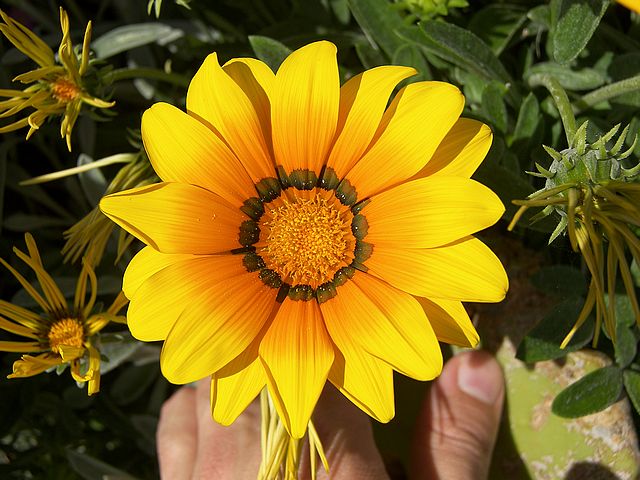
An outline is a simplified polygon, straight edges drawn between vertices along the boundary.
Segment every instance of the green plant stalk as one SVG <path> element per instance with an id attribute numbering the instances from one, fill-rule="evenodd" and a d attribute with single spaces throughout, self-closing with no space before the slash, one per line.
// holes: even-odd
<path id="1" fill-rule="evenodd" d="M 556 105 L 562 121 L 568 145 L 572 145 L 576 130 L 576 122 L 572 107 L 565 91 L 557 80 L 553 77 L 549 75 L 532 75 L 529 79 L 529 84 L 533 87 L 543 85 L 550 93 Z"/>
<path id="2" fill-rule="evenodd" d="M 106 83 L 116 82 L 118 81 L 142 78 L 163 81 L 178 86 L 186 88 L 188 87 L 190 80 L 183 76 L 175 73 L 167 73 L 161 70 L 150 68 L 139 67 L 141 68 L 126 68 L 116 69 L 104 75 L 102 80 Z"/>
<path id="3" fill-rule="evenodd" d="M 580 100 L 576 101 L 573 107 L 573 112 L 577 114 L 600 103 L 623 94 L 640 90 L 640 75 L 622 80 L 605 86 L 591 92 L 583 96 Z"/>

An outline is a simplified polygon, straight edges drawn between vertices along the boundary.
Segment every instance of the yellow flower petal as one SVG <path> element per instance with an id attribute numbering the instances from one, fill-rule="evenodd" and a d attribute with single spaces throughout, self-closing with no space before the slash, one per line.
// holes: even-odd
<path id="1" fill-rule="evenodd" d="M 462 303 L 458 301 L 439 299 L 428 299 L 421 297 L 417 297 L 417 299 L 424 309 L 428 319 L 439 341 L 468 348 L 475 348 L 479 341 L 479 336 L 468 315 Z"/>
<path id="2" fill-rule="evenodd" d="M 396 66 L 381 66 L 363 72 L 347 81 L 340 89 L 340 104 L 336 137 L 335 141 L 327 162 L 327 167 L 333 168 L 340 179 L 350 170 L 361 157 L 369 145 L 377 129 L 391 94 L 397 83 L 406 78 L 416 74 L 415 68 Z"/>
<path id="3" fill-rule="evenodd" d="M 334 358 L 333 346 L 326 331 L 317 302 L 313 301 L 296 301 L 286 298 L 260 344 L 259 353 L 266 367 L 269 390 L 282 420 L 290 434 L 295 438 L 300 438 L 305 434 L 311 415 L 325 383 Z"/>
<path id="4" fill-rule="evenodd" d="M 267 142 L 263 135 L 263 130 L 257 113 L 247 95 L 240 87 L 219 65 L 217 56 L 214 52 L 206 58 L 204 62 L 191 81 L 187 95 L 187 112 L 198 117 L 220 134 L 242 163 L 255 183 L 264 177 L 273 177 L 275 173 Z"/>
<path id="5" fill-rule="evenodd" d="M 440 373 L 442 366 L 442 358 L 437 340 L 423 310 L 413 297 L 367 274 L 357 272 L 351 280 L 338 287 L 336 296 L 320 305 L 326 325 L 331 337 L 343 353 L 358 346 L 405 375 L 421 380 L 430 380 Z M 354 342 L 353 346 L 344 342 Z"/>
<path id="6" fill-rule="evenodd" d="M 230 425 L 256 397 L 265 386 L 267 379 L 264 367 L 258 356 L 258 349 L 259 341 L 255 341 L 253 346 L 245 350 L 242 354 L 212 376 L 211 389 L 211 403 L 212 415 L 215 420 L 223 425 Z"/>
<path id="7" fill-rule="evenodd" d="M 178 182 L 201 186 L 219 195 L 234 205 L 239 206 L 248 198 L 256 194 L 253 184 L 243 166 L 222 140 L 201 122 L 167 103 L 156 103 L 142 115 L 142 136 L 147 153 L 155 171 L 162 180 L 168 182 Z"/>
<path id="8" fill-rule="evenodd" d="M 239 257 L 230 255 L 204 256 L 178 259 L 179 255 L 166 255 L 173 258 L 173 262 L 146 277 L 131 299 L 127 314 L 127 322 L 133 336 L 141 341 L 154 341 L 166 339 L 172 327 L 180 316 L 202 292 L 213 284 L 220 284 L 230 278 L 247 274 Z M 160 262 L 155 259 L 162 253 L 151 256 L 152 264 L 157 266 Z M 144 255 L 142 261 L 150 256 Z"/>
<path id="9" fill-rule="evenodd" d="M 127 298 L 132 299 L 139 287 L 150 277 L 157 272 L 170 265 L 188 259 L 198 258 L 197 256 L 189 254 L 167 254 L 159 252 L 152 247 L 147 246 L 140 250 L 132 259 L 127 267 L 123 277 L 123 290 Z"/>
<path id="10" fill-rule="evenodd" d="M 366 241 L 375 245 L 396 246 L 403 248 L 429 248 L 447 244 L 493 225 L 503 215 L 504 207 L 498 196 L 485 186 L 473 180 L 459 177 L 422 178 L 402 184 L 373 197 L 362 211 L 368 221 L 368 230 Z"/>
<path id="11" fill-rule="evenodd" d="M 455 176 L 468 178 L 473 174 L 487 154 L 492 144 L 492 132 L 488 126 L 476 120 L 464 118 L 460 118 L 447 134 L 427 164 L 415 177 L 422 177 L 434 175 L 443 176 Z"/>
<path id="12" fill-rule="evenodd" d="M 161 368 L 164 375 L 171 383 L 183 384 L 192 382 L 212 374 L 230 362 L 246 349 L 257 336 L 268 317 L 273 307 L 277 290 L 268 287 L 256 278 L 255 274 L 244 273 L 230 277 L 226 275 L 212 278 L 202 289 L 199 295 L 192 297 L 191 301 L 171 330 L 163 346 L 161 357 Z M 174 280 L 179 283 L 180 278 Z"/>
<path id="13" fill-rule="evenodd" d="M 64 363 L 61 357 L 48 353 L 36 356 L 23 355 L 20 360 L 15 361 L 13 365 L 13 373 L 7 376 L 7 378 L 18 378 L 34 376 L 48 369 Z"/>
<path id="14" fill-rule="evenodd" d="M 498 258 L 480 241 L 472 237 L 464 239 L 442 247 L 430 249 L 404 249 L 375 246 L 372 255 L 366 262 L 368 272 L 386 281 L 395 287 L 417 296 L 475 302 L 497 302 L 503 299 L 508 288 L 508 278 Z"/>
<path id="15" fill-rule="evenodd" d="M 394 406 L 393 371 L 387 364 L 366 352 L 347 337 L 340 339 L 341 349 L 337 351 L 334 362 L 329 374 L 329 380 L 353 403 L 366 413 L 384 424 L 393 418 L 395 411 Z M 339 330 L 336 335 L 347 333 Z M 334 341 L 338 343 L 334 336 Z"/>
<path id="16" fill-rule="evenodd" d="M 247 96 L 257 114 L 267 146 L 272 150 L 271 117 L 271 103 L 270 99 L 273 94 L 273 90 L 275 83 L 275 75 L 271 69 L 265 64 L 258 60 L 250 58 L 237 58 L 231 60 L 224 65 L 223 69 L 238 85 Z"/>
<path id="17" fill-rule="evenodd" d="M 8 341 L 0 341 L 0 351 L 7 352 L 15 352 L 26 353 L 41 352 L 47 350 L 47 348 L 43 348 L 39 342 Z"/>
<path id="18" fill-rule="evenodd" d="M 239 225 L 248 218 L 219 196 L 202 188 L 182 183 L 161 183 L 124 191 L 104 197 L 100 203 L 101 210 L 121 227 L 147 244 L 164 253 L 181 253 L 208 254 L 228 251 L 241 246 L 238 242 Z"/>
<path id="19" fill-rule="evenodd" d="M 411 177 L 423 168 L 461 113 L 464 103 L 464 98 L 459 90 L 452 85 L 441 82 L 419 82 L 407 86 L 398 93 L 385 113 L 370 147 L 361 159 L 345 177 L 356 188 L 359 201 Z"/>
<path id="20" fill-rule="evenodd" d="M 307 169 L 319 174 L 328 157 L 337 125 L 340 96 L 340 88 L 335 45 L 325 41 L 319 41 L 305 46 L 291 53 L 278 69 L 272 102 L 273 146 L 277 165 L 282 165 L 288 174 L 295 169 Z"/>

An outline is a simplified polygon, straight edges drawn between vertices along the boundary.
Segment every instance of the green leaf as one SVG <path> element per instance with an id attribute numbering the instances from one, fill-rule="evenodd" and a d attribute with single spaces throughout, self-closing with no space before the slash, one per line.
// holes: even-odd
<path id="1" fill-rule="evenodd" d="M 365 69 L 370 69 L 379 66 L 387 64 L 388 62 L 383 55 L 381 51 L 374 47 L 369 43 L 361 42 L 355 43 L 355 49 L 358 57 Z"/>
<path id="2" fill-rule="evenodd" d="M 553 48 L 552 50 L 555 61 L 563 64 L 572 61 L 585 47 L 595 31 L 609 4 L 609 0 L 560 0 L 552 4 L 552 17 L 555 21 L 552 28 L 551 36 Z"/>
<path id="3" fill-rule="evenodd" d="M 348 0 L 348 4 L 355 19 L 367 36 L 375 41 L 390 59 L 398 49 L 406 43 L 398 36 L 396 32 L 403 32 L 410 28 L 402 20 L 397 10 L 392 8 L 392 5 L 386 0 Z"/>
<path id="4" fill-rule="evenodd" d="M 35 214 L 15 213 L 5 218 L 4 223 L 4 227 L 8 230 L 20 232 L 34 231 L 35 230 L 54 227 L 69 227 L 73 222 L 69 220 L 59 218 L 59 217 L 40 215 Z"/>
<path id="5" fill-rule="evenodd" d="M 622 370 L 615 366 L 609 366 L 594 371 L 569 386 L 557 395 L 552 404 L 552 413 L 565 418 L 576 418 L 598 412 L 608 407 L 619 399 L 623 387 Z"/>
<path id="6" fill-rule="evenodd" d="M 268 37 L 255 35 L 247 37 L 257 57 L 264 62 L 275 72 L 276 72 L 280 65 L 284 60 L 292 51 L 291 49 L 277 40 Z"/>
<path id="7" fill-rule="evenodd" d="M 495 55 L 500 55 L 518 30 L 521 28 L 526 18 L 526 12 L 520 7 L 513 5 L 491 4 L 481 10 L 473 16 L 466 28 L 477 35 L 491 48 Z"/>
<path id="8" fill-rule="evenodd" d="M 579 270 L 568 265 L 554 265 L 541 267 L 531 278 L 531 283 L 542 292 L 560 297 L 578 296 L 585 295 L 587 291 L 587 284 L 583 273 Z"/>
<path id="9" fill-rule="evenodd" d="M 525 99 L 520 108 L 513 135 L 511 138 L 510 145 L 516 145 L 523 144 L 525 148 L 530 144 L 530 140 L 534 135 L 538 127 L 540 120 L 540 112 L 538 100 L 534 94 L 530 92 Z"/>
<path id="10" fill-rule="evenodd" d="M 635 358 L 637 351 L 637 341 L 633 331 L 621 322 L 616 322 L 616 339 L 614 343 L 615 359 L 617 365 L 622 368 L 627 367 Z"/>
<path id="11" fill-rule="evenodd" d="M 542 62 L 532 66 L 526 73 L 524 79 L 531 85 L 540 85 L 538 79 L 545 75 L 549 75 L 555 78 L 564 89 L 573 91 L 590 90 L 600 87 L 605 83 L 606 79 L 599 71 L 590 68 L 586 68 L 579 70 L 573 70 L 569 67 L 552 62 Z"/>
<path id="12" fill-rule="evenodd" d="M 478 36 L 465 29 L 443 21 L 427 20 L 419 23 L 423 36 L 420 45 L 427 51 L 436 55 L 462 68 L 476 72 L 490 80 L 496 80 L 506 83 L 512 81 L 510 76 L 493 52 Z"/>
<path id="13" fill-rule="evenodd" d="M 503 98 L 506 92 L 506 88 L 502 83 L 493 81 L 485 85 L 482 94 L 482 105 L 483 111 L 487 119 L 497 130 L 504 133 L 506 131 L 508 119 L 506 106 Z"/>
<path id="14" fill-rule="evenodd" d="M 162 23 L 150 22 L 123 26 L 113 29 L 92 42 L 91 46 L 98 59 L 105 59 L 120 53 L 145 45 L 152 43 L 156 43 L 164 45 L 176 40 L 184 35 L 183 31 Z"/>
<path id="15" fill-rule="evenodd" d="M 640 373 L 631 370 L 627 370 L 623 372 L 623 377 L 625 389 L 636 411 L 640 414 Z"/>
<path id="16" fill-rule="evenodd" d="M 142 395 L 145 391 L 156 379 L 158 372 L 158 366 L 155 364 L 145 364 L 147 365 L 135 366 L 133 365 L 126 369 L 115 379 L 110 392 L 115 402 L 119 405 L 125 405 L 134 401 Z"/>
<path id="17" fill-rule="evenodd" d="M 414 45 L 406 44 L 398 48 L 392 57 L 391 62 L 394 65 L 410 66 L 415 68 L 419 73 L 407 80 L 410 82 L 420 81 L 431 78 L 431 74 L 430 69 L 424 57 L 419 49 Z"/>
<path id="18" fill-rule="evenodd" d="M 82 478 L 86 480 L 104 480 L 110 478 L 121 480 L 135 480 L 135 478 L 127 473 L 89 455 L 88 454 L 69 449 L 66 449 L 66 455 L 72 469 Z"/>
<path id="19" fill-rule="evenodd" d="M 593 336 L 594 326 L 590 318 L 578 329 L 572 339 L 564 349 L 559 348 L 561 343 L 575 323 L 584 302 L 582 297 L 572 297 L 556 305 L 545 317 L 522 341 L 517 349 L 516 358 L 528 363 L 534 363 L 539 361 L 555 359 L 565 356 L 569 352 L 578 350 L 588 343 Z"/>
<path id="20" fill-rule="evenodd" d="M 632 263 L 630 268 L 632 276 L 634 282 L 637 287 L 640 287 L 640 267 L 636 261 L 635 258 L 632 262 Z"/>
<path id="21" fill-rule="evenodd" d="M 628 328 L 632 328 L 636 323 L 636 319 L 630 299 L 626 294 L 615 294 L 615 310 L 616 322 Z M 606 303 L 608 306 L 608 294 L 605 298 Z"/>

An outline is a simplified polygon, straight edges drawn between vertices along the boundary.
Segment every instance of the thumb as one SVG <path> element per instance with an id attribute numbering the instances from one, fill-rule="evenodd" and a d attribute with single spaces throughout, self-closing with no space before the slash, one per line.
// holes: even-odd
<path id="1" fill-rule="evenodd" d="M 472 351 L 459 354 L 447 362 L 440 377 L 433 384 L 422 408 L 413 444 L 412 461 L 412 477 L 416 479 L 461 480 L 482 480 L 487 478 L 491 458 L 500 420 L 504 397 L 504 380 L 502 372 L 496 361 L 489 353 L 481 351 Z"/>

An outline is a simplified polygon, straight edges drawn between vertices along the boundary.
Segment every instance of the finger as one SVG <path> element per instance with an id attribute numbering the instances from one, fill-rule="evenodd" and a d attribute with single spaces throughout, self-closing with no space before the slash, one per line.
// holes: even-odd
<path id="1" fill-rule="evenodd" d="M 412 458 L 412 471 L 414 479 L 465 480 L 481 480 L 487 478 L 492 453 L 499 425 L 504 397 L 504 379 L 500 367 L 490 354 L 480 351 L 464 352 L 452 358 L 445 366 L 442 374 L 432 386 L 423 406 L 417 427 Z"/>
<path id="2" fill-rule="evenodd" d="M 195 388 L 183 387 L 171 396 L 164 404 L 161 410 L 159 422 L 156 435 L 158 456 L 161 478 L 165 479 L 186 480 L 191 479 L 193 471 L 193 465 L 195 460 L 197 447 L 197 421 L 195 413 L 196 397 Z"/>
<path id="3" fill-rule="evenodd" d="M 195 415 L 198 420 L 198 429 L 197 433 L 198 443 L 194 472 L 194 479 L 240 480 L 257 478 L 260 459 L 260 416 L 259 405 L 255 401 L 228 427 L 223 426 L 214 421 L 211 414 L 210 397 L 210 379 L 205 379 L 198 382 L 196 390 Z"/>
<path id="4" fill-rule="evenodd" d="M 365 479 L 369 480 L 388 479 L 382 459 L 375 443 L 369 417 L 342 395 L 331 385 L 327 385 L 315 409 L 313 420 L 326 454 L 330 470 L 328 475 L 321 467 L 317 479 L 348 480 Z M 309 471 L 308 449 L 306 445 L 302 453 L 301 472 L 307 475 Z"/>

